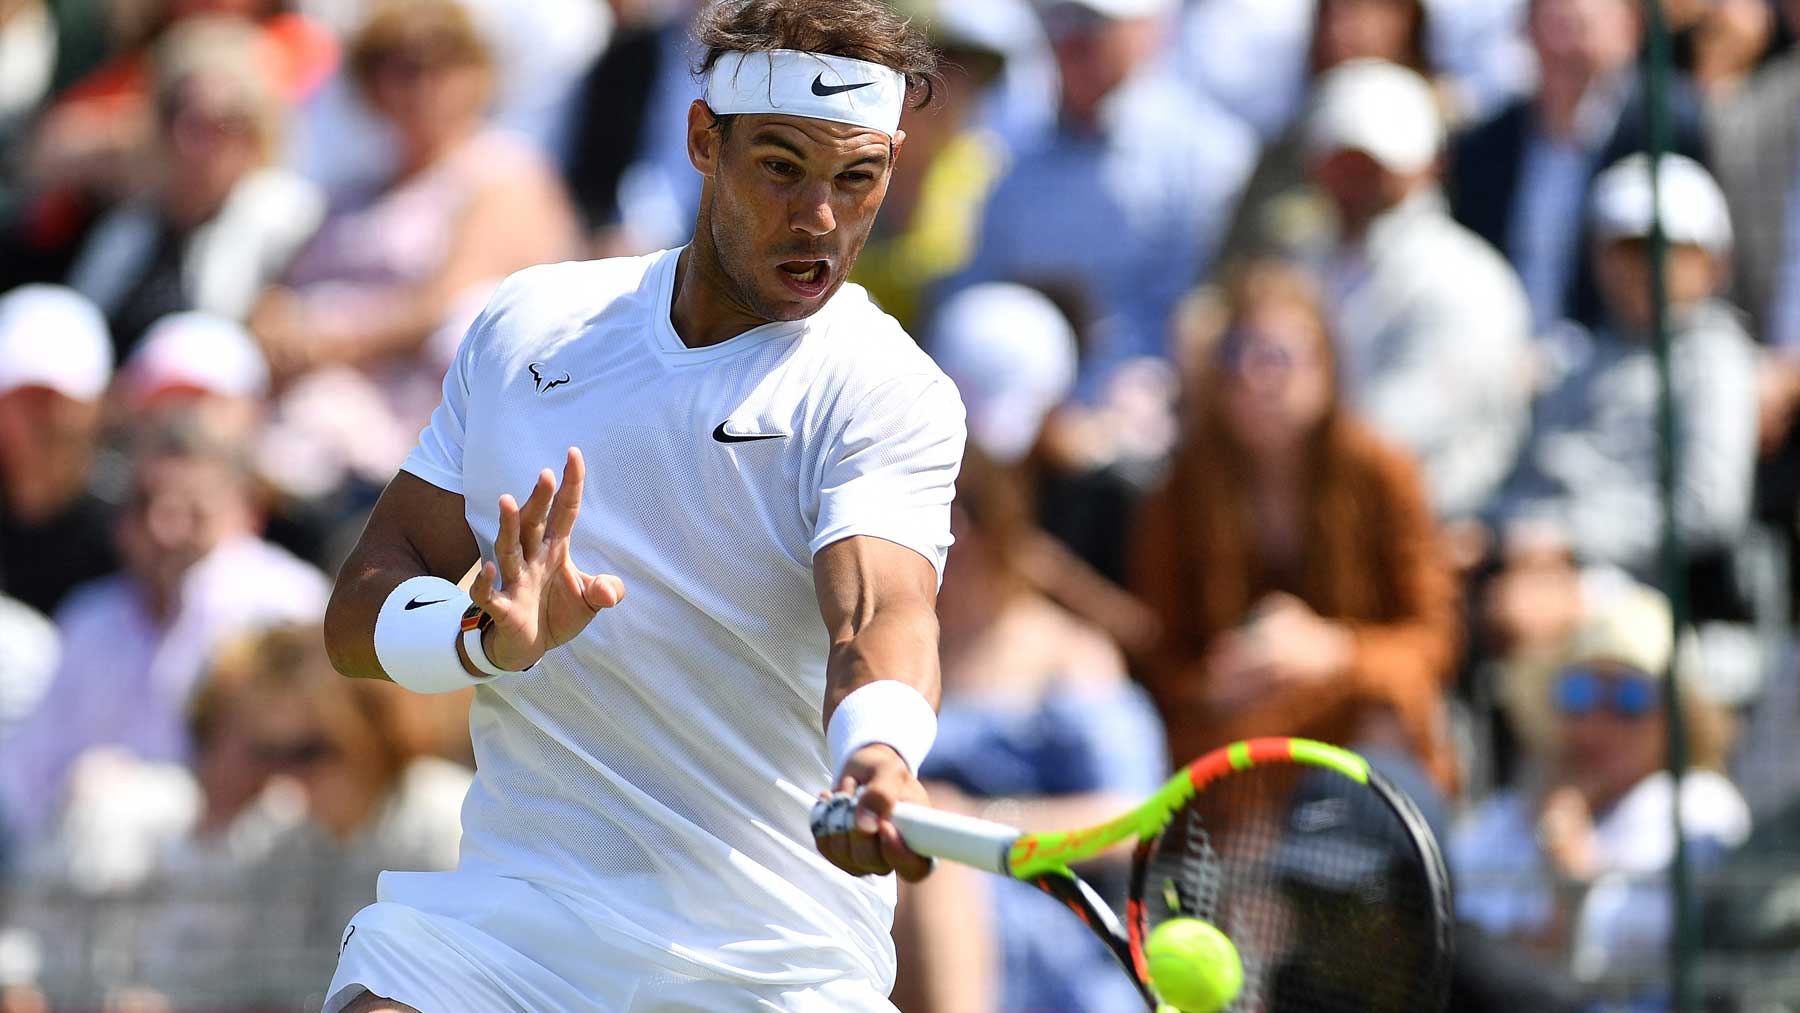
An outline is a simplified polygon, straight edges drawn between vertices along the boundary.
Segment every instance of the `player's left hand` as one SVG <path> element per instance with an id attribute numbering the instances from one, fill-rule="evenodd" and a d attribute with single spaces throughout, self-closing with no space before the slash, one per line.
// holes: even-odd
<path id="1" fill-rule="evenodd" d="M 817 838 L 818 850 L 837 867 L 856 876 L 895 874 L 912 883 L 921 880 L 932 870 L 932 861 L 909 850 L 890 818 L 895 802 L 928 804 L 927 794 L 906 764 L 891 747 L 875 743 L 853 753 L 835 790 L 844 794 L 860 794 L 851 831 Z"/>

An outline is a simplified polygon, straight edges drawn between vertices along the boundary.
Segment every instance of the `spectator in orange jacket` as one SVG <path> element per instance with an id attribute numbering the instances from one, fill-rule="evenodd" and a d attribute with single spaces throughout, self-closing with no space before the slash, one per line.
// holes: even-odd
<path id="1" fill-rule="evenodd" d="M 1444 691 L 1459 645 L 1456 592 L 1415 464 L 1349 416 L 1339 403 L 1331 342 L 1310 279 L 1286 267 L 1260 263 L 1247 269 L 1226 292 L 1222 329 L 1195 338 L 1188 390 L 1192 416 L 1164 486 L 1148 501 L 1139 522 L 1134 555 L 1134 588 L 1160 614 L 1164 640 L 1145 665 L 1144 678 L 1159 704 L 1178 763 L 1239 738 L 1274 734 L 1306 736 L 1351 746 L 1380 744 L 1410 750 L 1445 788 L 1456 781 L 1444 716 Z"/>

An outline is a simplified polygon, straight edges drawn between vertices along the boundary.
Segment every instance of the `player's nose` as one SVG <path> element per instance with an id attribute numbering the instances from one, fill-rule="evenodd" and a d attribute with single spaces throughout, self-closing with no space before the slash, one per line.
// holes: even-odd
<path id="1" fill-rule="evenodd" d="M 831 205 L 828 187 L 809 187 L 797 196 L 789 211 L 790 226 L 793 231 L 816 237 L 826 235 L 835 230 L 835 215 Z"/>

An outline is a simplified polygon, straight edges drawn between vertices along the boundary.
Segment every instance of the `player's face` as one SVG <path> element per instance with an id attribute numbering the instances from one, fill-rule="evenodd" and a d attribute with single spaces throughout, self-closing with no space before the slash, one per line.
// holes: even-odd
<path id="1" fill-rule="evenodd" d="M 729 290 L 723 294 L 740 311 L 762 321 L 796 321 L 817 312 L 843 285 L 868 236 L 888 187 L 893 160 L 905 138 L 903 132 L 892 138 L 875 130 L 805 118 L 752 115 L 739 116 L 726 136 L 705 126 L 711 114 L 698 104 L 697 131 L 689 131 L 694 165 L 708 178 L 700 226 L 717 259 L 717 268 Z"/>

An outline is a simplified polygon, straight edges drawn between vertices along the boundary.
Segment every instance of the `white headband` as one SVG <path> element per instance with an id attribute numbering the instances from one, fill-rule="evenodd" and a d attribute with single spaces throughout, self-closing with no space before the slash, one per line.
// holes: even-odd
<path id="1" fill-rule="evenodd" d="M 707 82 L 705 101 L 715 115 L 770 114 L 797 116 L 855 125 L 893 136 L 898 129 L 906 93 L 906 76 L 885 66 L 848 58 L 787 50 L 760 52 L 727 52 L 715 63 Z"/>

